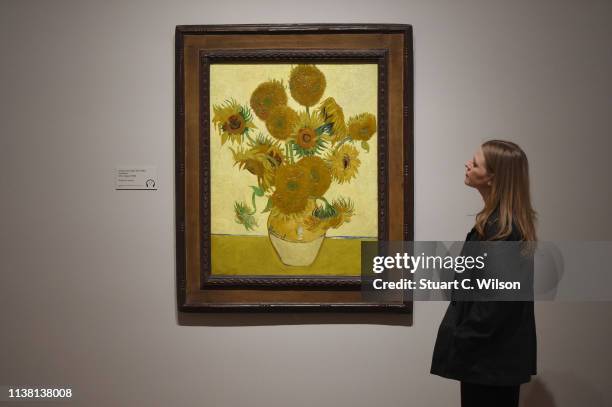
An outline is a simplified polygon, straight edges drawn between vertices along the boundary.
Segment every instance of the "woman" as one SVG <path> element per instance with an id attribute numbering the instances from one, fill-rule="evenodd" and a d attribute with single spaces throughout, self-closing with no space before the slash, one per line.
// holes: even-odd
<path id="1" fill-rule="evenodd" d="M 461 407 L 490 406 L 518 406 L 520 384 L 530 381 L 530 376 L 536 374 L 536 339 L 533 301 L 451 301 L 438 331 L 432 362 L 431 373 L 461 381 Z M 535 241 L 535 213 L 531 205 L 529 189 L 528 162 L 525 154 L 516 143 L 499 140 L 491 140 L 484 143 L 466 164 L 465 184 L 478 190 L 484 201 L 484 207 L 477 215 L 474 227 L 465 240 L 509 240 Z"/>

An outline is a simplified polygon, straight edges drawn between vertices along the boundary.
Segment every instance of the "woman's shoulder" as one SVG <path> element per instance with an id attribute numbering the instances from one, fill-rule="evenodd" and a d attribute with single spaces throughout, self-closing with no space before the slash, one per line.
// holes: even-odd
<path id="1" fill-rule="evenodd" d="M 489 240 L 494 237 L 498 233 L 499 229 L 499 209 L 496 209 L 489 217 L 486 223 L 484 232 L 485 232 L 485 240 Z M 515 221 L 513 219 L 511 227 L 511 233 L 503 240 L 510 241 L 518 241 L 523 240 L 519 229 Z"/>

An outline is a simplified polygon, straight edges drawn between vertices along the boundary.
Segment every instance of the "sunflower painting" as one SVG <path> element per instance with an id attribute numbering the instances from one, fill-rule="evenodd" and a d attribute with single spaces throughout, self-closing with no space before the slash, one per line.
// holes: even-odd
<path id="1" fill-rule="evenodd" d="M 377 196 L 377 64 L 213 64 L 210 69 L 210 102 L 211 227 L 212 275 L 360 276 L 360 241 L 376 239 L 378 233 Z"/>

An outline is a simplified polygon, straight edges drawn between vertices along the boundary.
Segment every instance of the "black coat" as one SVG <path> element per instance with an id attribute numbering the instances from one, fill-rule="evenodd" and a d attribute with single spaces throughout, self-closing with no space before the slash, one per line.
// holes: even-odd
<path id="1" fill-rule="evenodd" d="M 443 377 L 472 383 L 490 385 L 515 385 L 530 381 L 530 376 L 536 374 L 536 333 L 533 301 L 451 301 L 439 328 L 432 360 L 431 373 Z M 490 222 L 485 232 L 485 239 L 479 239 L 476 230 L 472 229 L 466 237 L 466 241 L 487 240 L 495 233 L 495 222 Z M 506 240 L 521 240 L 514 227 L 513 232 Z"/>

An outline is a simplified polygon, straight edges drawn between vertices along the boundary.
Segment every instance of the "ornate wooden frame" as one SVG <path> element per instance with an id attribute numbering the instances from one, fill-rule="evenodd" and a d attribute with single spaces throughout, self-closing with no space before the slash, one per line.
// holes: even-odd
<path id="1" fill-rule="evenodd" d="M 407 25 L 299 25 L 244 25 L 176 26 L 176 111 L 175 120 L 176 142 L 176 241 L 177 302 L 180 311 L 243 310 L 365 310 L 411 312 L 412 303 L 401 298 L 388 304 L 368 303 L 361 298 L 360 277 L 233 277 L 211 276 L 210 271 L 210 207 L 209 106 L 208 93 L 210 64 L 222 62 L 306 62 L 310 63 L 333 62 L 375 62 L 379 65 L 378 86 L 378 162 L 379 206 L 378 210 L 379 240 L 413 240 L 413 103 L 412 28 Z"/>

